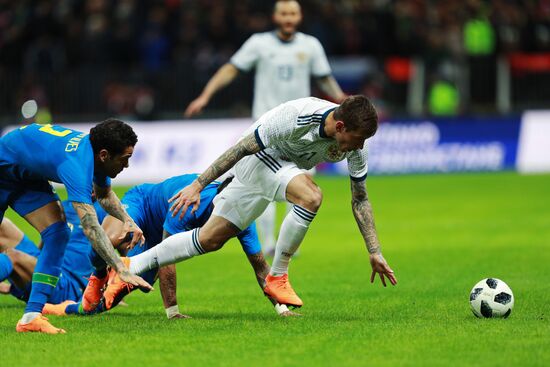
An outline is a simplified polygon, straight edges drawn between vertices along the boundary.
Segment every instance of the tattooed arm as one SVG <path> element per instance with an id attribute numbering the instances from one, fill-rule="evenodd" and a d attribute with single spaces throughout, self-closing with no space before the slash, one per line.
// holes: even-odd
<path id="1" fill-rule="evenodd" d="M 225 173 L 235 165 L 240 160 L 244 157 L 259 152 L 261 149 L 253 134 L 249 134 L 224 153 L 209 166 L 193 183 L 180 191 L 169 200 L 172 204 L 170 209 L 173 217 L 181 210 L 180 218 L 183 218 L 189 206 L 193 205 L 193 212 L 199 207 L 200 201 L 200 191 L 211 182 Z"/>
<path id="2" fill-rule="evenodd" d="M 365 181 L 357 181 L 351 180 L 352 202 L 352 210 L 360 231 L 365 241 L 369 254 L 379 254 L 381 253 L 379 240 L 376 232 L 372 208 L 367 196 Z"/>
<path id="3" fill-rule="evenodd" d="M 169 319 L 182 318 L 187 318 L 190 316 L 183 315 L 180 313 L 177 301 L 177 280 L 176 265 L 172 264 L 160 268 L 158 273 L 159 279 L 159 284 L 163 303 Z M 171 236 L 171 234 L 164 230 L 163 233 L 163 240 Z"/>
<path id="4" fill-rule="evenodd" d="M 371 284 L 374 280 L 376 273 L 378 273 L 384 286 L 386 286 L 384 275 L 389 279 L 391 284 L 395 285 L 397 281 L 393 272 L 382 255 L 380 245 L 375 227 L 372 207 L 368 199 L 365 181 L 357 181 L 351 180 L 352 202 L 352 210 L 360 231 L 363 237 L 369 253 L 370 262 L 372 267 Z"/>
<path id="5" fill-rule="evenodd" d="M 131 275 L 126 267 L 118 256 L 117 256 L 113 247 L 107 236 L 102 228 L 99 224 L 95 209 L 92 205 L 78 202 L 73 202 L 73 205 L 80 219 L 84 234 L 85 234 L 95 251 L 105 260 L 107 264 L 114 268 L 119 273 L 122 280 L 133 285 L 146 288 L 147 289 L 153 289 L 150 285 L 138 276 Z"/>
<path id="6" fill-rule="evenodd" d="M 141 230 L 135 223 L 134 221 L 127 213 L 118 197 L 110 187 L 101 187 L 97 185 L 94 185 L 94 189 L 98 201 L 108 214 L 116 218 L 125 224 L 120 238 L 122 240 L 131 233 L 133 234 L 129 246 L 130 249 L 139 243 L 144 243 L 145 239 Z"/>

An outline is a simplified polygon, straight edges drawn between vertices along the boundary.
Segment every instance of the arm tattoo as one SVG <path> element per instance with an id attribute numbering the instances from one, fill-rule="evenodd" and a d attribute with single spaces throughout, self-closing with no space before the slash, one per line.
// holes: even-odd
<path id="1" fill-rule="evenodd" d="M 256 153 L 260 151 L 260 147 L 257 142 L 253 134 L 249 134 L 224 153 L 205 170 L 197 179 L 203 188 L 204 187 L 233 167 L 239 160 L 248 155 Z"/>
<path id="2" fill-rule="evenodd" d="M 118 269 L 122 263 L 120 259 L 116 254 L 112 245 L 101 226 L 99 225 L 97 215 L 93 206 L 85 203 L 73 202 L 73 205 L 79 217 L 84 233 L 90 242 L 95 251 L 111 266 L 115 269 Z"/>
<path id="3" fill-rule="evenodd" d="M 177 276 L 175 263 L 171 265 L 164 266 L 159 269 L 159 284 L 164 306 L 166 308 L 177 305 Z M 169 237 L 171 234 L 163 230 L 163 240 Z"/>
<path id="4" fill-rule="evenodd" d="M 364 181 L 358 182 L 351 180 L 352 202 L 352 210 L 360 231 L 365 241 L 368 250 L 370 254 L 380 253 L 380 245 L 376 231 L 374 221 L 373 213 L 371 205 L 368 199 L 365 183 Z"/>
<path id="5" fill-rule="evenodd" d="M 117 195 L 109 188 L 99 188 L 98 186 L 94 186 L 97 195 L 98 201 L 105 211 L 110 215 L 118 219 L 123 222 L 130 220 L 130 218 L 123 207 L 121 202 Z"/>

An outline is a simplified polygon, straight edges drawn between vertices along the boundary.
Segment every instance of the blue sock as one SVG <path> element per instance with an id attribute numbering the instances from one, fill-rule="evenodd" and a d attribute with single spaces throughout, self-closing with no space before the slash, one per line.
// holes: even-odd
<path id="1" fill-rule="evenodd" d="M 41 312 L 44 305 L 54 290 L 59 278 L 61 265 L 63 260 L 64 254 L 70 235 L 70 230 L 65 222 L 56 222 L 41 232 L 43 247 L 37 262 L 32 279 L 32 288 L 27 305 L 25 309 L 25 313 L 34 312 Z"/>
<path id="2" fill-rule="evenodd" d="M 13 265 L 10 259 L 6 254 L 2 253 L 0 253 L 0 282 L 1 282 L 8 278 L 11 274 L 13 270 Z"/>
<path id="3" fill-rule="evenodd" d="M 34 243 L 25 235 L 24 236 L 23 238 L 20 242 L 15 248 L 15 249 L 23 252 L 29 255 L 34 257 L 38 257 L 40 255 L 40 251 Z"/>
<path id="4" fill-rule="evenodd" d="M 107 265 L 105 261 L 97 253 L 93 248 L 91 248 L 88 255 L 90 261 L 92 265 L 95 269 L 93 273 L 91 274 L 99 278 L 104 278 L 107 274 Z"/>
<path id="5" fill-rule="evenodd" d="M 81 312 L 79 311 L 80 305 L 81 304 L 79 301 L 78 303 L 72 304 L 67 305 L 65 312 L 67 314 L 80 314 Z"/>

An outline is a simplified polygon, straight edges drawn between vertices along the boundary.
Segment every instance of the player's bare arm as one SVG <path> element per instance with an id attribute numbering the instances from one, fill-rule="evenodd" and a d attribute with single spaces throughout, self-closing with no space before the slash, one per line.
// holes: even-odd
<path id="1" fill-rule="evenodd" d="M 175 263 L 161 267 L 158 274 L 159 278 L 159 285 L 164 306 L 169 319 L 190 318 L 190 316 L 184 315 L 179 312 L 177 300 L 177 276 Z M 163 231 L 163 240 L 171 236 L 167 231 Z"/>
<path id="2" fill-rule="evenodd" d="M 346 98 L 346 96 L 335 79 L 331 74 L 326 76 L 322 77 L 316 79 L 317 84 L 320 89 L 326 94 L 330 96 L 335 102 L 340 103 Z"/>
<path id="3" fill-rule="evenodd" d="M 94 190 L 96 194 L 98 201 L 105 211 L 122 222 L 124 226 L 121 234 L 119 240 L 123 240 L 129 233 L 133 233 L 129 246 L 130 249 L 137 244 L 144 243 L 145 241 L 142 230 L 137 226 L 133 220 L 127 213 L 117 195 L 112 190 L 110 187 L 105 188 L 95 185 L 94 186 Z"/>
<path id="4" fill-rule="evenodd" d="M 397 283 L 394 273 L 381 254 L 381 249 L 378 237 L 376 232 L 372 207 L 368 199 L 365 181 L 357 181 L 351 180 L 352 202 L 352 210 L 360 231 L 363 237 L 369 253 L 370 262 L 372 267 L 371 282 L 374 282 L 375 275 L 378 273 L 383 285 L 386 286 L 385 276 L 393 286 Z"/>
<path id="5" fill-rule="evenodd" d="M 225 173 L 235 165 L 240 160 L 244 157 L 259 152 L 261 149 L 253 134 L 249 134 L 224 153 L 217 159 L 190 185 L 181 190 L 168 201 L 172 203 L 170 210 L 173 216 L 177 215 L 181 210 L 180 218 L 183 218 L 189 206 L 193 205 L 193 212 L 200 206 L 200 193 L 203 188 L 216 179 Z"/>
<path id="6" fill-rule="evenodd" d="M 185 112 L 185 117 L 191 117 L 201 112 L 203 108 L 207 105 L 214 94 L 218 91 L 232 82 L 240 71 L 233 65 L 229 63 L 226 63 L 219 69 L 209 81 L 202 92 L 199 97 L 198 97 L 190 103 Z"/>
<path id="7" fill-rule="evenodd" d="M 140 277 L 131 274 L 116 254 L 112 245 L 107 236 L 99 224 L 95 209 L 92 205 L 78 202 L 73 202 L 73 205 L 80 219 L 84 234 L 85 234 L 95 251 L 105 260 L 107 264 L 116 269 L 123 281 L 147 289 L 152 289 L 152 287 Z"/>

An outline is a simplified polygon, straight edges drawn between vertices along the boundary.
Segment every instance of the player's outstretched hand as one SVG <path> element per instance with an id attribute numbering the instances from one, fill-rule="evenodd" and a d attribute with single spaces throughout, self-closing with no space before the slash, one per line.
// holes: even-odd
<path id="1" fill-rule="evenodd" d="M 141 247 L 145 242 L 145 238 L 143 232 L 133 221 L 129 220 L 124 223 L 123 229 L 119 240 L 123 240 L 127 238 L 132 238 L 128 246 L 129 249 L 133 248 L 138 243 Z"/>
<path id="2" fill-rule="evenodd" d="M 397 285 L 397 280 L 392 269 L 391 269 L 382 255 L 383 254 L 370 254 L 369 258 L 372 269 L 371 280 L 370 278 L 371 283 L 374 283 L 375 277 L 378 272 L 378 274 L 384 287 L 386 287 L 386 276 L 392 285 Z"/>
<path id="3" fill-rule="evenodd" d="M 170 210 L 174 218 L 179 212 L 180 214 L 179 219 L 182 220 L 188 209 L 191 205 L 193 207 L 192 212 L 193 213 L 199 208 L 200 202 L 200 197 L 201 187 L 195 180 L 192 184 L 187 186 L 181 190 L 167 201 L 172 204 Z"/>
<path id="4" fill-rule="evenodd" d="M 124 282 L 131 284 L 145 290 L 149 290 L 149 291 L 153 290 L 153 288 L 150 284 L 140 277 L 141 276 L 131 274 L 128 269 L 122 269 L 124 270 L 118 272 L 121 280 Z"/>
<path id="5" fill-rule="evenodd" d="M 197 114 L 201 113 L 203 109 L 208 103 L 208 99 L 200 96 L 199 97 L 192 101 L 186 109 L 184 115 L 187 119 Z"/>

